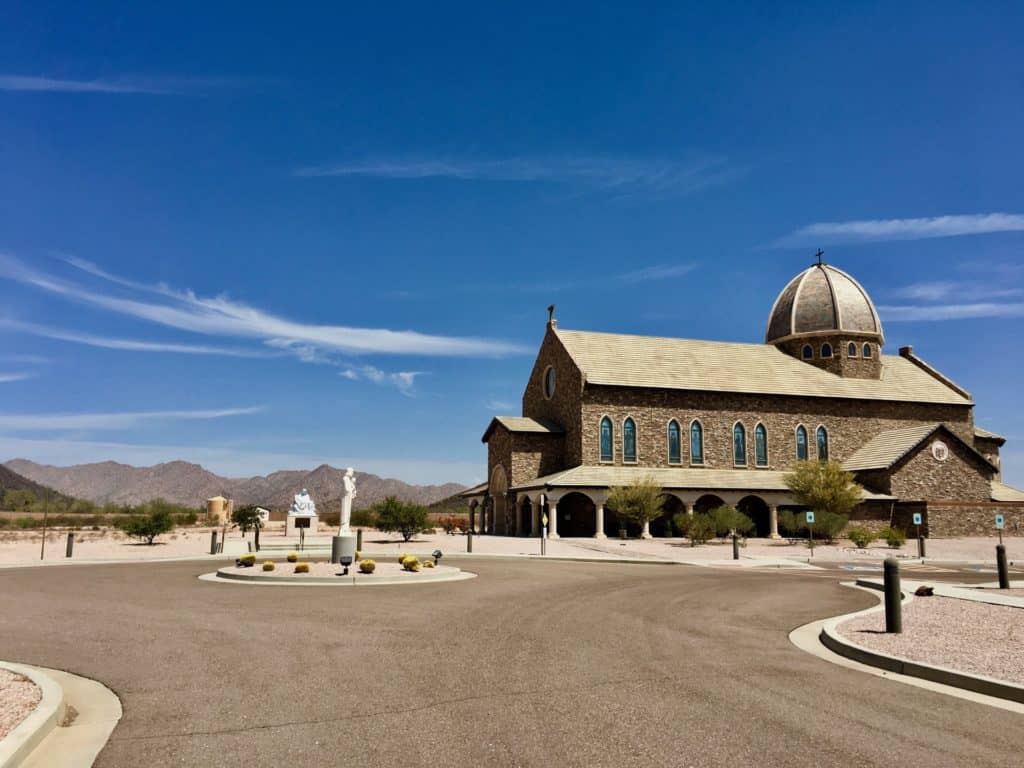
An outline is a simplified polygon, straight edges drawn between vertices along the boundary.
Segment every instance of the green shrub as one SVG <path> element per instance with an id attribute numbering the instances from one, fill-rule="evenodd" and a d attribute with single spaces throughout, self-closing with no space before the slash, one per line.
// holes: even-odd
<path id="1" fill-rule="evenodd" d="M 848 516 L 825 511 L 815 513 L 814 529 L 815 537 L 829 544 L 834 543 L 848 523 Z"/>
<path id="2" fill-rule="evenodd" d="M 156 537 L 173 529 L 174 523 L 170 513 L 163 509 L 157 509 L 149 514 L 132 516 L 123 526 L 124 532 L 131 537 L 143 539 L 147 545 L 153 545 Z"/>
<path id="3" fill-rule="evenodd" d="M 359 572 L 366 574 L 372 574 L 375 570 L 376 566 L 376 562 L 371 559 L 365 559 L 360 561 L 359 562 Z"/>
<path id="4" fill-rule="evenodd" d="M 707 514 L 695 514 L 689 527 L 688 536 L 691 542 L 691 547 L 700 544 L 704 544 L 711 540 L 715 535 L 715 524 Z"/>
<path id="5" fill-rule="evenodd" d="M 303 562 L 295 564 L 294 573 L 309 573 L 310 569 L 309 563 Z"/>
<path id="6" fill-rule="evenodd" d="M 787 538 L 791 543 L 798 539 L 802 527 L 803 518 L 802 514 L 799 515 L 791 510 L 781 510 L 778 514 L 778 528 L 781 534 Z"/>
<path id="7" fill-rule="evenodd" d="M 372 528 L 376 527 L 376 517 L 372 510 L 366 509 L 352 510 L 350 521 L 351 526 L 360 527 Z"/>
<path id="8" fill-rule="evenodd" d="M 867 548 L 876 538 L 874 532 L 869 528 L 862 526 L 855 526 L 847 529 L 846 535 L 855 546 L 859 548 Z"/>
<path id="9" fill-rule="evenodd" d="M 419 559 L 414 556 L 407 556 L 402 562 L 402 566 L 404 570 L 412 572 L 420 572 L 422 565 Z"/>
<path id="10" fill-rule="evenodd" d="M 889 548 L 894 549 L 899 549 L 906 543 L 906 534 L 900 529 L 889 527 L 884 529 L 881 533 L 882 538 L 884 538 Z"/>
<path id="11" fill-rule="evenodd" d="M 686 513 L 678 513 L 672 518 L 672 523 L 679 536 L 688 537 L 693 522 L 694 516 Z"/>
<path id="12" fill-rule="evenodd" d="M 275 571 L 275 564 L 271 561 L 265 561 L 262 565 L 262 570 L 266 572 Z"/>
<path id="13" fill-rule="evenodd" d="M 24 529 L 31 529 L 37 527 L 37 523 L 35 518 L 27 517 L 23 517 L 15 519 L 14 523 L 17 528 Z M 38 525 L 41 526 L 41 520 Z"/>
<path id="14" fill-rule="evenodd" d="M 715 534 L 722 539 L 731 535 L 733 531 L 740 536 L 745 536 L 755 529 L 753 521 L 746 515 L 730 505 L 726 504 L 718 507 L 710 512 L 710 518 L 714 526 Z"/>
<path id="15" fill-rule="evenodd" d="M 420 505 L 403 503 L 393 496 L 389 496 L 385 500 L 374 507 L 378 528 L 385 532 L 399 532 L 406 542 L 419 533 L 432 528 L 429 524 L 429 513 L 426 507 Z"/>
<path id="16" fill-rule="evenodd" d="M 296 563 L 298 560 L 298 553 L 294 552 L 289 552 L 286 557 L 287 561 L 290 563 Z"/>
<path id="17" fill-rule="evenodd" d="M 255 565 L 256 557 L 256 553 L 249 553 L 241 555 L 238 559 L 239 563 L 244 566 L 251 566 Z"/>

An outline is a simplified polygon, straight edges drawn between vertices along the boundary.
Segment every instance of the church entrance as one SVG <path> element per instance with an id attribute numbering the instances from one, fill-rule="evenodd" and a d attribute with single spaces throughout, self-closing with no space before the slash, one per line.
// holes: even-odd
<path id="1" fill-rule="evenodd" d="M 490 532 L 501 534 L 507 533 L 506 507 L 507 503 L 507 491 L 508 487 L 506 474 L 502 466 L 498 465 L 494 469 L 490 478 L 489 489 L 492 500 L 492 512 L 490 524 Z"/>
<path id="2" fill-rule="evenodd" d="M 592 537 L 595 532 L 596 507 L 589 497 L 579 492 L 572 492 L 562 497 L 557 503 L 558 523 L 558 533 L 560 537 Z"/>

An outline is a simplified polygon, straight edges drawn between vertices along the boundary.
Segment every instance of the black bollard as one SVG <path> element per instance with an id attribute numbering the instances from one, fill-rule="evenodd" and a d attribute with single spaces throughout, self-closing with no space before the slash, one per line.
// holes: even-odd
<path id="1" fill-rule="evenodd" d="M 732 554 L 733 560 L 739 560 L 739 546 L 738 537 L 734 532 L 732 538 Z"/>
<path id="2" fill-rule="evenodd" d="M 210 555 L 216 555 L 218 551 L 217 546 L 217 541 L 218 535 L 216 530 L 211 531 Z"/>
<path id="3" fill-rule="evenodd" d="M 472 553 L 473 549 L 473 532 L 471 527 L 467 532 L 467 553 Z"/>
<path id="4" fill-rule="evenodd" d="M 1000 589 L 1010 589 L 1008 569 L 1005 546 L 1001 544 L 996 546 L 997 560 L 997 566 Z"/>
<path id="5" fill-rule="evenodd" d="M 925 538 L 922 536 L 918 536 L 918 552 L 919 558 L 924 559 L 926 555 Z"/>
<path id="6" fill-rule="evenodd" d="M 71 558 L 73 553 L 74 539 L 74 532 L 68 532 L 67 536 L 66 551 L 66 558 Z"/>
<path id="7" fill-rule="evenodd" d="M 256 526 L 254 530 L 254 539 L 255 551 L 258 552 L 260 551 L 260 527 Z"/>
<path id="8" fill-rule="evenodd" d="M 898 634 L 902 633 L 901 594 L 899 563 L 895 558 L 889 557 L 884 560 L 884 596 L 886 632 Z"/>
<path id="9" fill-rule="evenodd" d="M 361 528 L 357 530 L 357 535 L 356 550 L 361 552 L 363 547 L 363 532 Z"/>

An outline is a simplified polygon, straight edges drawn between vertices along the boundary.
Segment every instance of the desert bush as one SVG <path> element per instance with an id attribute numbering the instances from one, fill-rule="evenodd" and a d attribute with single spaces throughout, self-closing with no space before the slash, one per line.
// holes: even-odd
<path id="1" fill-rule="evenodd" d="M 734 532 L 738 535 L 745 536 L 755 529 L 754 523 L 749 517 L 730 505 L 724 504 L 709 512 L 717 537 L 726 538 Z"/>
<path id="2" fill-rule="evenodd" d="M 351 526 L 360 527 L 372 528 L 376 527 L 376 517 L 372 510 L 366 509 L 352 510 L 350 522 Z"/>
<path id="3" fill-rule="evenodd" d="M 431 528 L 428 521 L 429 513 L 426 507 L 420 505 L 403 503 L 393 496 L 389 496 L 385 500 L 374 507 L 378 529 L 385 532 L 399 532 L 402 536 L 404 541 L 409 541 L 417 534 Z"/>
<path id="4" fill-rule="evenodd" d="M 816 513 L 813 526 L 816 537 L 829 544 L 834 543 L 846 526 L 848 522 L 848 516 L 844 514 L 838 514 L 827 511 L 821 511 Z"/>
<path id="5" fill-rule="evenodd" d="M 287 561 L 290 563 L 296 563 L 298 560 L 298 553 L 294 552 L 289 552 L 286 557 Z"/>
<path id="6" fill-rule="evenodd" d="M 371 559 L 367 559 L 359 561 L 359 572 L 366 574 L 370 574 L 374 572 L 376 567 L 376 562 Z"/>
<path id="7" fill-rule="evenodd" d="M 262 565 L 262 570 L 266 572 L 275 571 L 275 564 L 271 561 L 265 561 Z"/>
<path id="8" fill-rule="evenodd" d="M 256 557 L 256 553 L 248 553 L 240 556 L 238 559 L 239 564 L 249 567 L 255 565 Z"/>
<path id="9" fill-rule="evenodd" d="M 419 559 L 414 556 L 407 556 L 402 562 L 402 566 L 404 570 L 412 572 L 417 572 L 421 570 L 422 565 Z"/>
<path id="10" fill-rule="evenodd" d="M 357 563 L 361 561 L 361 552 L 360 550 L 356 550 L 354 554 L 354 559 Z"/>
<path id="11" fill-rule="evenodd" d="M 309 573 L 310 567 L 309 563 L 303 562 L 295 564 L 294 573 Z"/>
<path id="12" fill-rule="evenodd" d="M 899 549 L 906 543 L 906 534 L 900 529 L 889 527 L 882 530 L 881 535 L 886 542 L 889 548 L 894 549 Z"/>
<path id="13" fill-rule="evenodd" d="M 862 500 L 863 490 L 854 480 L 853 475 L 843 469 L 841 464 L 833 460 L 824 461 L 807 460 L 797 462 L 789 473 L 783 477 L 785 483 L 799 503 L 812 509 L 819 513 L 826 513 L 843 516 L 856 506 Z M 816 519 L 815 528 L 819 525 Z"/>
<path id="14" fill-rule="evenodd" d="M 681 536 L 688 537 L 695 516 L 684 513 L 678 513 L 672 518 L 672 523 L 677 533 Z"/>
<path id="15" fill-rule="evenodd" d="M 798 539 L 803 523 L 803 516 L 790 510 L 781 510 L 778 514 L 778 528 L 781 534 L 787 538 L 792 543 Z"/>
<path id="16" fill-rule="evenodd" d="M 398 556 L 398 560 L 399 564 L 402 564 L 405 559 L 405 558 L 409 557 L 408 553 L 402 553 Z"/>
<path id="17" fill-rule="evenodd" d="M 133 516 L 123 524 L 123 529 L 126 534 L 134 538 L 144 539 L 147 545 L 153 545 L 156 537 L 173 529 L 174 523 L 170 513 L 163 509 L 156 509 L 148 514 Z"/>
<path id="18" fill-rule="evenodd" d="M 707 514 L 695 514 L 688 530 L 688 536 L 691 542 L 691 547 L 700 544 L 704 544 L 714 538 L 715 532 L 715 524 Z"/>
<path id="19" fill-rule="evenodd" d="M 612 487 L 604 507 L 614 513 L 620 522 L 620 528 L 625 528 L 628 521 L 641 527 L 658 517 L 662 510 L 662 487 L 653 478 L 645 477 L 630 485 Z"/>
<path id="20" fill-rule="evenodd" d="M 231 520 L 241 531 L 244 534 L 251 530 L 262 527 L 262 521 L 256 505 L 244 505 L 234 510 L 231 516 Z"/>
<path id="21" fill-rule="evenodd" d="M 855 546 L 859 548 L 866 548 L 877 538 L 872 530 L 863 526 L 854 526 L 847 529 L 846 535 Z"/>
<path id="22" fill-rule="evenodd" d="M 454 535 L 456 531 L 462 529 L 464 522 L 461 517 L 454 515 L 449 515 L 439 518 L 438 522 L 447 535 Z"/>
<path id="23" fill-rule="evenodd" d="M 426 560 L 422 562 L 422 566 L 425 568 L 433 568 L 436 566 L 435 565 L 434 561 L 430 560 Z"/>

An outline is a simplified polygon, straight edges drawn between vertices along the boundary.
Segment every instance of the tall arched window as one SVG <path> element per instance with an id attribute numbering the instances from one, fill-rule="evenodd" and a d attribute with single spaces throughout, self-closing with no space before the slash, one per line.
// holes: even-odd
<path id="1" fill-rule="evenodd" d="M 739 466 L 746 465 L 746 436 L 745 429 L 741 423 L 736 423 L 733 430 L 734 452 L 734 463 Z"/>
<path id="2" fill-rule="evenodd" d="M 814 354 L 813 349 L 811 345 L 805 345 L 802 350 L 802 355 L 803 359 L 807 360 L 812 359 Z"/>
<path id="3" fill-rule="evenodd" d="M 829 343 L 824 343 L 821 348 L 821 357 L 824 359 L 828 359 L 832 358 L 833 354 L 832 347 Z"/>
<path id="4" fill-rule="evenodd" d="M 816 433 L 817 443 L 817 453 L 818 459 L 823 461 L 829 459 L 829 448 L 828 433 L 824 426 L 819 426 Z"/>
<path id="5" fill-rule="evenodd" d="M 600 425 L 600 461 L 605 462 L 609 462 L 613 461 L 613 428 L 611 420 L 607 416 L 602 418 Z"/>
<path id="6" fill-rule="evenodd" d="M 851 341 L 848 345 L 847 356 L 850 358 L 857 358 L 857 344 Z"/>
<path id="7" fill-rule="evenodd" d="M 696 420 L 692 422 L 690 429 L 690 448 L 691 464 L 704 464 L 703 451 L 703 430 L 700 422 Z"/>
<path id="8" fill-rule="evenodd" d="M 626 418 L 623 425 L 623 461 L 635 463 L 637 459 L 636 436 L 636 425 L 632 418 Z"/>
<path id="9" fill-rule="evenodd" d="M 673 419 L 668 423 L 668 460 L 670 464 L 677 464 L 681 463 L 681 434 L 680 427 L 677 421 Z"/>
<path id="10" fill-rule="evenodd" d="M 758 424 L 755 429 L 755 462 L 757 467 L 766 467 L 768 463 L 767 430 L 763 424 Z"/>
<path id="11" fill-rule="evenodd" d="M 862 356 L 865 358 L 871 358 L 873 353 L 871 344 L 865 343 L 863 347 Z"/>
<path id="12" fill-rule="evenodd" d="M 796 454 L 797 460 L 804 461 L 808 460 L 808 436 L 807 431 L 804 426 L 800 425 L 796 431 Z"/>

